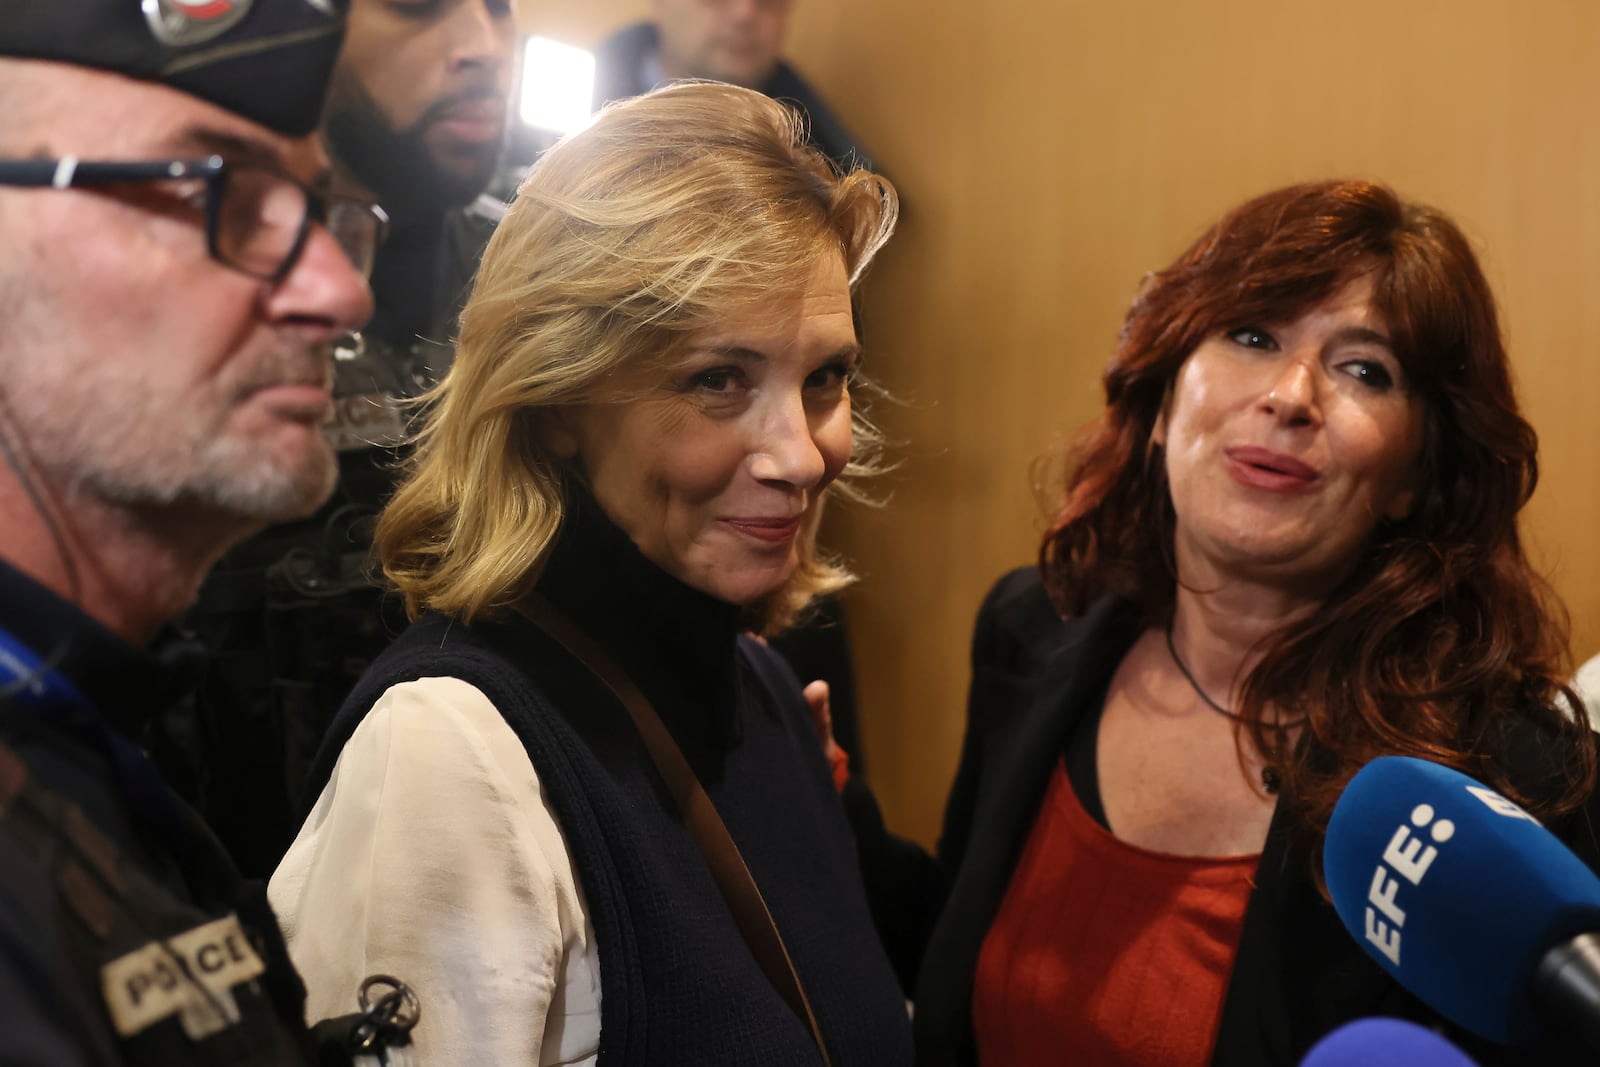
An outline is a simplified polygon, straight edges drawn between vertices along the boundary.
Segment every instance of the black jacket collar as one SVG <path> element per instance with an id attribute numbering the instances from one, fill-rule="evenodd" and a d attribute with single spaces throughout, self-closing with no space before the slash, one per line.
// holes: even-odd
<path id="1" fill-rule="evenodd" d="M 111 724 L 127 736 L 137 738 L 151 718 L 169 706 L 192 685 L 198 656 L 197 646 L 165 634 L 148 649 L 136 647 L 4 560 L 0 560 L 0 626 L 62 674 Z"/>

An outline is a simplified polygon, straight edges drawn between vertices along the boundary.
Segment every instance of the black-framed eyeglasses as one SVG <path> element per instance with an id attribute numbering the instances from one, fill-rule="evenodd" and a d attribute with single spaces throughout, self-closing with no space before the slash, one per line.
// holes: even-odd
<path id="1" fill-rule="evenodd" d="M 314 224 L 323 224 L 364 279 L 370 275 L 376 251 L 387 230 L 387 217 L 377 205 L 357 198 L 319 192 L 292 177 L 268 167 L 251 164 L 231 164 L 218 154 L 202 159 L 149 161 L 83 161 L 70 156 L 59 159 L 0 160 L 0 186 L 67 188 L 133 183 L 204 180 L 204 206 L 208 251 L 216 261 L 252 277 L 275 283 L 286 277 L 302 253 Z"/>

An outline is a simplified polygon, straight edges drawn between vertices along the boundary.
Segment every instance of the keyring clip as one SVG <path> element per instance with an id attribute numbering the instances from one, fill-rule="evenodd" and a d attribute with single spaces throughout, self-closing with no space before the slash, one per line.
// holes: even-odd
<path id="1" fill-rule="evenodd" d="M 358 1003 L 364 1019 L 352 1031 L 354 1051 L 363 1052 L 372 1049 L 382 1038 L 385 1045 L 405 1043 L 392 1041 L 393 1036 L 403 1037 L 412 1030 L 420 1019 L 420 1003 L 415 993 L 403 982 L 391 976 L 379 974 L 367 977 L 361 984 L 358 991 Z M 370 992 L 377 986 L 389 987 L 374 999 L 369 998 Z"/>

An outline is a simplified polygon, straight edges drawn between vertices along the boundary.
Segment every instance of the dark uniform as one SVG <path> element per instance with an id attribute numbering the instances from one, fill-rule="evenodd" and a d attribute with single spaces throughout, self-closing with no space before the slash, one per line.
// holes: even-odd
<path id="1" fill-rule="evenodd" d="M 215 838 L 172 791 L 132 739 L 180 695 L 194 673 L 192 655 L 138 649 L 0 558 L 0 1064 L 59 1065 L 348 1064 L 355 1017 L 306 1031 L 303 992 L 260 884 L 244 882 Z M 345 0 L 61 0 L 9 5 L 0 24 L 0 54 L 105 70 L 174 87 L 287 136 L 304 137 L 317 126 L 327 78 L 342 42 Z M 133 345 L 163 343 L 152 337 L 130 339 Z"/>
<path id="2" fill-rule="evenodd" d="M 407 623 L 397 599 L 384 593 L 371 553 L 375 519 L 397 486 L 398 447 L 411 411 L 406 403 L 436 382 L 450 366 L 455 323 L 484 246 L 504 211 L 503 203 L 485 197 L 445 215 L 425 277 L 387 275 L 381 252 L 372 283 L 377 310 L 360 351 L 343 351 L 336 363 L 335 417 L 325 429 L 339 456 L 340 482 L 331 500 L 311 518 L 272 527 L 231 551 L 212 572 L 183 623 L 212 653 L 195 706 L 176 709 L 161 726 L 162 761 L 192 779 L 191 795 L 246 874 L 265 878 L 274 869 L 300 826 L 302 782 L 328 724 L 368 665 Z"/>
<path id="3" fill-rule="evenodd" d="M 0 712 L 0 1063 L 283 1064 L 309 1060 L 303 994 L 260 884 L 241 881 L 224 851 L 127 738 L 180 693 L 185 680 L 181 658 L 138 650 L 12 568 L 0 562 L 0 673 L 8 694 Z"/>

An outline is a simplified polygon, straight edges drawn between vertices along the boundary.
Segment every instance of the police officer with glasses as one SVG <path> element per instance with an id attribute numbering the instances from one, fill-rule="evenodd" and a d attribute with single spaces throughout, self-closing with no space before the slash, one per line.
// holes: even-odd
<path id="1" fill-rule="evenodd" d="M 376 978 L 361 993 L 373 1017 L 351 1021 L 322 1054 L 303 1025 L 304 992 L 260 888 L 242 882 L 206 827 L 172 794 L 133 739 L 184 688 L 184 661 L 162 635 L 225 549 L 266 524 L 311 512 L 331 491 L 336 466 L 321 429 L 330 412 L 331 348 L 371 313 L 365 277 L 385 224 L 374 204 L 335 194 L 314 131 L 343 28 L 343 5 L 329 0 L 58 0 L 9 6 L 0 37 L 0 375 L 0 1062 L 36 1064 L 274 1064 L 339 1061 L 352 1046 L 401 1032 L 417 1011 L 398 984 Z"/>

